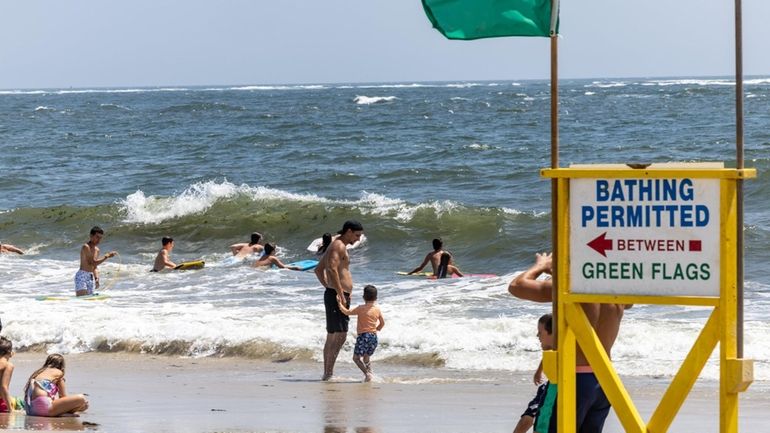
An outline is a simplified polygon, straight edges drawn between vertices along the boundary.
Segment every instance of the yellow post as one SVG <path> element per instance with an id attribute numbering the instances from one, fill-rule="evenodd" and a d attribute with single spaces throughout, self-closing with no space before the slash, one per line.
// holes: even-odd
<path id="1" fill-rule="evenodd" d="M 557 207 L 560 216 L 558 230 L 559 245 L 556 245 L 559 275 L 557 280 L 558 288 L 557 318 L 558 334 L 558 370 L 557 374 L 558 382 L 557 405 L 557 431 L 561 433 L 574 433 L 576 429 L 576 374 L 575 370 L 576 358 L 576 348 L 575 335 L 567 325 L 566 319 L 565 300 L 569 291 L 569 219 L 567 211 L 569 200 L 569 179 L 557 179 L 558 196 Z"/>
<path id="2" fill-rule="evenodd" d="M 722 239 L 721 260 L 721 279 L 720 314 L 721 318 L 720 341 L 720 433 L 738 433 L 738 394 L 730 392 L 726 379 L 730 374 L 729 370 L 728 359 L 735 359 L 737 355 L 737 310 L 736 263 L 735 259 L 736 253 L 736 193 L 734 180 L 722 180 L 720 189 L 721 197 L 721 225 L 720 230 Z"/>
<path id="3" fill-rule="evenodd" d="M 667 431 L 692 388 L 699 375 L 712 353 L 719 339 L 719 330 L 720 312 L 717 307 L 712 313 L 697 339 L 665 393 L 649 421 L 647 427 L 648 433 L 662 433 Z"/>

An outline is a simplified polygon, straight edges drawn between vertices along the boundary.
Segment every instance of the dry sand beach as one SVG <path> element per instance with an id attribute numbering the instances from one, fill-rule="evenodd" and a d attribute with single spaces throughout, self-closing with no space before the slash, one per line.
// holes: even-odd
<path id="1" fill-rule="evenodd" d="M 54 430 L 82 430 L 111 432 L 376 432 L 509 432 L 534 391 L 529 375 L 504 372 L 460 372 L 448 370 L 406 368 L 392 365 L 375 365 L 380 378 L 377 383 L 363 384 L 354 365 L 344 362 L 338 368 L 339 378 L 330 384 L 318 381 L 321 366 L 308 362 L 275 363 L 237 358 L 185 358 L 129 354 L 89 354 L 67 356 L 68 385 L 73 393 L 86 392 L 92 408 L 79 418 L 53 419 L 26 417 L 20 413 L 0 415 L 0 425 L 3 429 Z M 675 432 L 718 432 L 717 382 L 707 381 L 697 385 L 693 395 L 669 431 Z M 767 383 L 758 383 L 742 396 L 740 427 L 742 431 L 765 431 L 770 421 L 770 402 Z M 663 378 L 636 379 L 626 383 L 644 418 L 648 417 L 668 380 Z M 44 358 L 43 354 L 23 353 L 13 358 L 16 368 L 11 389 L 13 394 L 18 395 L 26 377 Z M 615 416 L 611 413 L 604 432 L 614 433 L 623 431 Z"/>

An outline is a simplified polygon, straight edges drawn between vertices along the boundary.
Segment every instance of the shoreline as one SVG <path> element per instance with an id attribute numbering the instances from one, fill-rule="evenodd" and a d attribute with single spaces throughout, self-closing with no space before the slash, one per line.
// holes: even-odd
<path id="1" fill-rule="evenodd" d="M 354 365 L 344 362 L 337 364 L 338 376 L 328 384 L 320 381 L 321 365 L 310 361 L 274 362 L 241 358 L 182 358 L 169 356 L 114 353 L 88 353 L 66 355 L 68 386 L 70 393 L 87 393 L 92 407 L 78 418 L 52 419 L 25 416 L 19 413 L 0 416 L 0 428 L 38 430 L 86 430 L 116 432 L 160 431 L 357 432 L 498 432 L 511 431 L 535 391 L 530 373 L 467 371 L 396 366 L 374 361 L 376 380 L 372 383 L 360 383 L 363 377 Z M 669 431 L 718 432 L 718 382 L 702 380 L 698 382 Z M 741 395 L 740 428 L 760 431 L 767 426 L 770 384 L 760 382 Z M 625 378 L 627 388 L 644 420 L 650 416 L 670 378 Z M 19 396 L 28 375 L 43 362 L 44 356 L 38 353 L 21 353 L 12 359 L 16 367 L 11 385 L 11 395 Z M 624 431 L 611 410 L 604 431 L 608 433 Z"/>

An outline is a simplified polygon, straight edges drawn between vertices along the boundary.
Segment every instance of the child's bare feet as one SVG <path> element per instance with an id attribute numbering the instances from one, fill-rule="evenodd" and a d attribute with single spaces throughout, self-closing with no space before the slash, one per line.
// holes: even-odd
<path id="1" fill-rule="evenodd" d="M 370 373 L 366 373 L 364 382 L 371 382 L 373 378 L 373 375 Z"/>

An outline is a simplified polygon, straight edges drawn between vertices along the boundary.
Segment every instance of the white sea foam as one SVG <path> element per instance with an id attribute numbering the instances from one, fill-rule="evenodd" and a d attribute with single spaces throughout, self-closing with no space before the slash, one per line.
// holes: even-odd
<path id="1" fill-rule="evenodd" d="M 337 88 L 346 88 L 369 89 L 375 89 L 379 88 L 383 89 L 388 88 L 394 88 L 398 89 L 409 88 L 437 87 L 437 85 L 424 84 L 420 83 L 396 83 L 392 84 L 367 84 L 344 86 L 340 86 Z"/>
<path id="2" fill-rule="evenodd" d="M 236 185 L 225 180 L 224 182 L 209 181 L 193 184 L 177 196 L 167 197 L 146 196 L 140 189 L 119 202 L 125 215 L 125 222 L 151 224 L 203 212 L 215 204 L 218 200 L 231 198 L 241 195 L 249 196 L 254 200 L 284 199 L 289 200 L 315 202 L 325 202 L 326 200 L 314 195 L 295 194 L 280 190 L 264 187 L 252 187 L 244 184 Z"/>
<path id="3" fill-rule="evenodd" d="M 651 80 L 641 84 L 644 85 L 670 86 L 685 85 L 710 86 L 734 86 L 735 84 L 734 80 L 730 79 L 671 79 L 669 80 Z"/>
<path id="4" fill-rule="evenodd" d="M 499 149 L 499 147 L 490 145 L 488 144 L 472 143 L 472 144 L 464 146 L 464 148 L 468 149 L 477 150 L 488 150 Z"/>
<path id="5" fill-rule="evenodd" d="M 262 90 L 320 90 L 328 88 L 322 85 L 250 85 L 248 86 L 228 87 L 227 90 L 243 90 L 247 91 Z"/>
<path id="6" fill-rule="evenodd" d="M 36 95 L 50 93 L 44 90 L 0 90 L 0 95 Z"/>
<path id="7" fill-rule="evenodd" d="M 595 81 L 590 84 L 583 86 L 586 87 L 609 88 L 620 87 L 624 87 L 628 85 L 628 83 L 624 82 L 617 81 L 605 82 L 599 81 Z"/>
<path id="8" fill-rule="evenodd" d="M 140 189 L 118 202 L 124 215 L 124 221 L 129 223 L 156 224 L 172 219 L 202 213 L 209 209 L 219 200 L 225 200 L 244 195 L 254 201 L 267 200 L 284 200 L 305 203 L 322 203 L 330 205 L 354 208 L 365 214 L 391 216 L 398 221 L 409 222 L 418 210 L 430 209 L 438 215 L 458 209 L 458 204 L 452 201 L 436 201 L 412 204 L 400 199 L 395 199 L 379 194 L 362 191 L 359 200 L 334 200 L 312 194 L 297 194 L 282 190 L 261 186 L 237 185 L 226 181 L 207 181 L 193 184 L 177 195 L 166 197 L 147 195 Z"/>
<path id="9" fill-rule="evenodd" d="M 131 109 L 125 106 L 117 104 L 107 103 L 104 103 L 100 104 L 100 107 L 105 108 L 116 109 L 120 109 L 124 110 L 131 111 Z"/>
<path id="10" fill-rule="evenodd" d="M 35 112 L 46 111 L 56 111 L 56 109 L 45 106 L 39 106 L 34 109 Z"/>
<path id="11" fill-rule="evenodd" d="M 455 83 L 447 84 L 446 87 L 451 88 L 469 88 L 482 86 L 482 84 L 478 83 L 470 82 L 468 83 Z"/>
<path id="12" fill-rule="evenodd" d="M 78 261 L 19 257 L 14 260 L 0 258 L 0 272 L 5 279 L 0 297 L 5 334 L 20 349 L 42 344 L 51 352 L 72 353 L 130 346 L 146 352 L 161 351 L 184 342 L 182 350 L 174 349 L 171 354 L 201 356 L 224 353 L 230 348 L 252 344 L 263 344 L 263 357 L 303 351 L 319 362 L 325 336 L 322 301 L 314 274 L 279 270 L 261 271 L 245 266 L 229 267 L 208 267 L 200 271 L 155 274 L 147 272 L 151 259 L 139 256 L 121 258 L 122 262 L 108 262 L 100 267 L 110 300 L 99 302 L 78 301 L 39 302 L 33 296 L 44 294 L 69 295 Z M 551 308 L 547 305 L 518 301 L 505 291 L 513 274 L 487 279 L 466 278 L 437 281 L 419 277 L 391 277 L 377 284 L 381 287 L 380 303 L 387 323 L 380 336 L 377 359 L 428 366 L 443 365 L 450 369 L 532 371 L 542 355 L 535 334 L 536 319 Z M 694 318 L 657 317 L 662 307 L 637 307 L 627 312 L 613 354 L 615 366 L 621 375 L 673 375 L 705 321 L 705 314 Z M 746 356 L 756 359 L 755 375 L 758 380 L 770 380 L 770 342 L 765 338 L 770 328 L 765 321 L 746 322 Z M 361 273 L 361 257 L 352 255 L 354 278 L 376 281 L 385 277 Z M 719 373 L 713 360 L 707 366 L 702 377 L 716 378 Z M 340 354 L 340 362 L 349 363 L 351 344 Z M 360 293 L 354 293 L 353 305 L 361 302 Z M 692 314 L 694 310 L 682 309 L 682 314 Z"/>
<path id="13" fill-rule="evenodd" d="M 745 79 L 744 82 L 745 85 L 755 85 L 770 84 L 770 78 L 755 78 L 753 79 Z"/>
<path id="14" fill-rule="evenodd" d="M 399 199 L 393 199 L 377 193 L 369 193 L 364 191 L 359 202 L 349 203 L 359 208 L 364 213 L 393 217 L 396 221 L 405 222 L 411 221 L 415 213 L 421 210 L 428 209 L 432 210 L 438 215 L 445 213 L 450 212 L 458 207 L 457 203 L 447 200 L 416 204 L 411 204 Z"/>
<path id="15" fill-rule="evenodd" d="M 354 102 L 359 105 L 368 105 L 380 103 L 391 102 L 399 98 L 395 96 L 378 96 L 372 97 L 359 95 L 354 98 Z"/>

